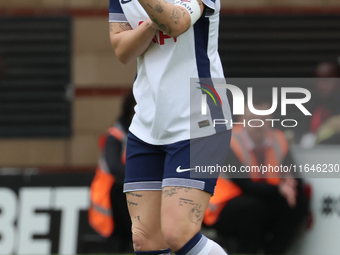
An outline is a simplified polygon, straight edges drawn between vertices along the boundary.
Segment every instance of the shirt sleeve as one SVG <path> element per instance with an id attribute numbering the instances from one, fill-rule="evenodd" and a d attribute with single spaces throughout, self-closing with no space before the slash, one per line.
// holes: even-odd
<path id="1" fill-rule="evenodd" d="M 110 0 L 109 5 L 109 22 L 128 22 L 126 18 L 119 2 L 119 0 Z"/>

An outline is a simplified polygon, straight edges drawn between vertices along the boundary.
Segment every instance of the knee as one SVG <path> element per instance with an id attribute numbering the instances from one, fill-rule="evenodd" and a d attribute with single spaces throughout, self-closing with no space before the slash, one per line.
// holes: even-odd
<path id="1" fill-rule="evenodd" d="M 195 233 L 191 233 L 190 229 L 171 226 L 166 226 L 168 227 L 162 227 L 162 234 L 163 232 L 164 239 L 168 246 L 174 251 L 176 251 L 183 247 L 191 238 Z"/>
<path id="2" fill-rule="evenodd" d="M 165 241 L 170 248 L 175 251 L 179 250 L 183 245 L 181 245 L 182 239 L 183 241 L 181 234 L 174 232 L 167 231 L 163 232 L 163 233 Z"/>
<path id="3" fill-rule="evenodd" d="M 163 234 L 165 242 L 173 249 L 173 246 L 177 244 L 179 240 L 179 236 L 180 236 L 177 232 L 177 236 L 175 232 L 169 231 L 163 229 Z"/>
<path id="4" fill-rule="evenodd" d="M 135 251 L 143 251 L 143 249 L 147 240 L 147 236 L 145 232 L 142 230 L 138 228 L 133 228 L 132 231 L 132 238 L 133 246 Z"/>
<path id="5" fill-rule="evenodd" d="M 164 239 L 160 229 L 155 229 L 151 230 L 144 226 L 137 226 L 132 227 L 132 237 L 133 247 L 135 251 L 143 251 L 158 250 L 167 249 L 168 247 Z"/>

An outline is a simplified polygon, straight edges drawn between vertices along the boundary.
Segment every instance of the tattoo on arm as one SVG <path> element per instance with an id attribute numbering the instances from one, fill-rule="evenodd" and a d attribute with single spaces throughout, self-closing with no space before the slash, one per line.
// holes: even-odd
<path id="1" fill-rule="evenodd" d="M 109 23 L 109 28 L 110 32 L 113 32 L 113 23 Z"/>
<path id="2" fill-rule="evenodd" d="M 179 8 L 176 6 L 174 6 L 173 11 L 170 17 L 173 21 L 174 19 L 174 23 L 177 24 L 179 23 L 181 17 L 180 16 Z"/>
<path id="3" fill-rule="evenodd" d="M 155 11 L 159 13 L 162 13 L 164 10 L 162 6 L 160 5 L 162 4 L 157 4 L 155 7 Z"/>
<path id="4" fill-rule="evenodd" d="M 171 35 L 172 31 L 170 27 L 166 26 L 166 25 L 159 22 L 154 16 L 150 15 L 150 19 L 157 25 L 158 29 L 163 31 L 167 33 L 169 35 Z"/>
<path id="5" fill-rule="evenodd" d="M 133 29 L 128 22 L 120 22 L 118 23 L 120 28 L 125 31 L 132 30 L 133 30 Z"/>
<path id="6" fill-rule="evenodd" d="M 170 18 L 175 24 L 179 24 L 179 23 L 184 16 L 185 16 L 187 11 L 182 7 L 180 6 L 174 5 L 172 10 L 170 12 L 166 12 L 164 9 L 164 5 L 168 3 L 164 0 L 157 0 L 157 3 L 153 6 L 149 3 L 147 3 L 147 6 L 154 11 L 158 13 L 162 13 L 166 16 Z M 158 29 L 159 29 L 170 35 L 172 34 L 172 31 L 170 27 L 164 24 L 163 24 L 152 15 L 149 15 L 152 21 L 157 25 Z M 203 3 L 199 0 L 199 3 Z"/>

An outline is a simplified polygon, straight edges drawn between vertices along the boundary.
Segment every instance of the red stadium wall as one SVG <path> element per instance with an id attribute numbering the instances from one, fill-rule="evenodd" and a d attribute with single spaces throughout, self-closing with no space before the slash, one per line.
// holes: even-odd
<path id="1" fill-rule="evenodd" d="M 110 44 L 108 35 L 107 8 L 108 0 L 13 0 L 9 1 L 0 1 L 0 15 L 49 15 L 70 14 L 73 18 L 72 82 L 75 88 L 75 97 L 73 103 L 73 118 L 72 122 L 73 134 L 70 139 L 2 139 L 0 143 L 0 167 L 25 166 L 95 166 L 97 161 L 97 138 L 117 118 L 124 93 L 129 90 L 133 82 L 135 74 L 135 63 L 128 66 L 121 65 L 115 56 Z M 305 13 L 340 12 L 340 1 L 334 0 L 222 0 L 222 13 Z"/>

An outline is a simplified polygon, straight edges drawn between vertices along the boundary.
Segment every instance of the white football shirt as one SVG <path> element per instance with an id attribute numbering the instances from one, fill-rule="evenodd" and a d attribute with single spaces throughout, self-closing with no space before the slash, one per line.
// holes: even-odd
<path id="1" fill-rule="evenodd" d="M 198 21 L 184 33 L 176 38 L 172 38 L 159 30 L 147 50 L 137 59 L 137 75 L 133 87 L 133 91 L 137 104 L 135 108 L 136 113 L 131 123 L 130 130 L 137 137 L 150 144 L 161 145 L 173 143 L 183 140 L 211 135 L 231 128 L 231 113 L 225 89 L 220 88 L 216 89 L 222 103 L 222 105 L 214 92 L 214 84 L 206 85 L 191 81 L 191 78 L 224 78 L 223 70 L 218 51 L 218 36 L 220 0 L 203 0 L 209 11 L 202 15 Z M 129 22 L 133 30 L 149 17 L 137 0 L 110 0 L 109 11 L 109 22 Z M 202 94 L 206 94 L 209 90 L 217 103 L 213 102 L 212 96 L 207 95 L 207 115 L 201 115 Z M 227 124 L 213 126 L 213 119 L 227 119 Z"/>

